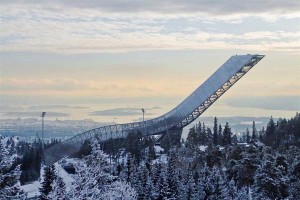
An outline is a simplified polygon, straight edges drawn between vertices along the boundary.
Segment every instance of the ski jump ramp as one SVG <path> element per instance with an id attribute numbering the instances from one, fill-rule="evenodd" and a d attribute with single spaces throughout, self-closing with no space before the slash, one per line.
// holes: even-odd
<path id="1" fill-rule="evenodd" d="M 45 164 L 52 164 L 60 159 L 78 151 L 81 145 L 85 140 L 89 140 L 95 137 L 102 141 L 119 138 L 124 138 L 131 132 L 140 131 L 143 136 L 157 135 L 166 133 L 168 130 L 175 129 L 179 130 L 191 123 L 198 117 L 242 77 L 265 56 L 263 55 L 236 55 L 231 57 L 215 72 L 201 85 L 198 88 L 176 107 L 167 113 L 159 117 L 149 120 L 138 122 L 122 124 L 114 124 L 93 129 L 74 136 L 64 141 L 45 150 Z"/>

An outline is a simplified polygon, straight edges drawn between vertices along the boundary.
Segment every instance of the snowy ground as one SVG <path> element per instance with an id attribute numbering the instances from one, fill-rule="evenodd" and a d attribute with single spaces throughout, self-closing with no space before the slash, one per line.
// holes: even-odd
<path id="1" fill-rule="evenodd" d="M 58 176 L 62 178 L 66 186 L 66 191 L 69 191 L 72 186 L 72 184 L 74 181 L 74 180 L 71 176 L 71 175 L 66 172 L 62 167 L 60 164 L 56 163 L 54 164 L 58 174 Z"/>
<path id="2" fill-rule="evenodd" d="M 164 150 L 160 145 L 156 145 L 154 146 L 156 154 L 157 155 L 159 155 L 163 153 L 164 151 Z"/>
<path id="3" fill-rule="evenodd" d="M 21 189 L 25 191 L 27 194 L 27 198 L 31 198 L 38 197 L 40 193 L 39 194 L 39 189 L 41 186 L 40 182 L 39 181 L 35 181 L 35 182 L 21 186 Z"/>
<path id="4" fill-rule="evenodd" d="M 204 145 L 200 145 L 199 148 L 200 151 L 205 151 L 208 146 Z"/>
<path id="5" fill-rule="evenodd" d="M 31 199 L 36 199 L 39 195 L 39 188 L 41 188 L 41 185 L 39 181 L 35 181 L 35 182 L 21 186 L 21 189 L 25 191 L 27 194 L 27 198 Z M 66 190 L 69 191 L 72 186 L 72 184 L 74 181 L 74 180 L 71 175 L 66 172 L 61 166 L 60 164 L 56 163 L 54 164 L 57 172 L 58 176 L 62 178 L 66 186 Z M 41 175 L 43 175 L 43 170 L 41 170 Z M 41 178 L 41 183 L 42 181 L 42 176 Z"/>

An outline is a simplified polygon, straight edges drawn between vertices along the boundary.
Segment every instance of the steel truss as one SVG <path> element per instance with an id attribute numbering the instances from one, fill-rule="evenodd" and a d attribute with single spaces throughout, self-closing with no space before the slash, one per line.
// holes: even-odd
<path id="1" fill-rule="evenodd" d="M 219 98 L 231 87 L 249 71 L 255 65 L 265 56 L 263 55 L 258 55 L 256 59 L 253 59 L 245 66 L 239 71 L 232 76 L 228 81 L 217 90 L 216 90 L 214 94 L 212 95 L 203 103 L 193 112 L 184 120 L 177 125 L 176 127 L 181 128 L 185 127 L 196 119 L 203 113 Z"/>
<path id="2" fill-rule="evenodd" d="M 241 78 L 255 65 L 265 56 L 263 55 L 247 55 L 247 62 L 243 63 L 241 67 L 232 75 L 219 87 L 204 101 L 202 103 L 199 99 L 198 107 L 186 115 L 179 113 L 185 108 L 189 106 L 189 102 L 197 100 L 193 94 L 200 90 L 199 88 L 183 102 L 186 103 L 184 108 L 181 104 L 168 113 L 159 117 L 141 122 L 130 123 L 126 124 L 117 124 L 101 127 L 84 132 L 68 139 L 45 150 L 45 160 L 46 164 L 51 164 L 66 156 L 78 151 L 83 141 L 97 137 L 101 141 L 106 141 L 110 139 L 125 138 L 129 132 L 133 132 L 140 131 L 145 136 L 163 134 L 167 131 L 173 128 L 181 129 L 191 123 L 203 113 L 219 98 Z M 233 55 L 224 65 L 232 59 L 236 59 L 240 56 L 234 57 Z M 244 60 L 245 56 L 241 56 Z M 223 67 L 221 66 L 219 70 Z"/>

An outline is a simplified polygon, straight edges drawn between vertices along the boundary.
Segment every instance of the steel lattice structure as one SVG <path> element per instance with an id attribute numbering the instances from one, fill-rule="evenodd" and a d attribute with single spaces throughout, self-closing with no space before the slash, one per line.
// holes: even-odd
<path id="1" fill-rule="evenodd" d="M 109 139 L 124 138 L 131 132 L 140 131 L 145 136 L 162 134 L 173 128 L 181 129 L 191 123 L 198 117 L 220 97 L 255 65 L 265 56 L 263 55 L 249 55 L 236 55 L 229 58 L 225 63 L 188 97 L 176 107 L 169 112 L 159 117 L 149 120 L 138 122 L 123 124 L 117 124 L 101 127 L 84 132 L 68 139 L 60 143 L 45 150 L 45 160 L 46 164 L 51 164 L 66 156 L 78 151 L 81 143 L 86 140 L 89 140 L 95 137 L 102 141 L 105 141 Z"/>

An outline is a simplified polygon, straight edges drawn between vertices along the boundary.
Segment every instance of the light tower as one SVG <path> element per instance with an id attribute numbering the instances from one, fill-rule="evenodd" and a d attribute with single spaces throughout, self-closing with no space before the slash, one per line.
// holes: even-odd
<path id="1" fill-rule="evenodd" d="M 46 114 L 46 112 L 42 112 L 41 116 L 42 118 L 42 152 L 43 156 L 44 157 L 44 118 Z M 43 160 L 45 159 L 43 158 Z"/>
<path id="2" fill-rule="evenodd" d="M 143 107 L 141 110 L 142 110 L 143 116 L 143 122 L 144 120 L 144 115 L 145 111 Z"/>

